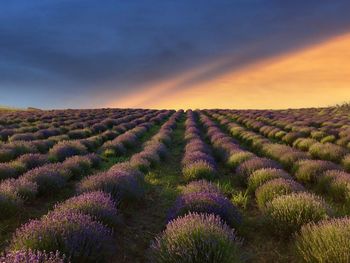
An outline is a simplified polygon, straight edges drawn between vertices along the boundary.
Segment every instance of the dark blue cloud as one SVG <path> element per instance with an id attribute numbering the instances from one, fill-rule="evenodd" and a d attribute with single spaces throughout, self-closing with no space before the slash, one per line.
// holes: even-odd
<path id="1" fill-rule="evenodd" d="M 0 104 L 9 104 L 17 106 L 64 107 L 98 106 L 100 102 L 93 99 L 91 95 L 110 91 L 123 93 L 126 89 L 142 92 L 142 85 L 170 77 L 222 58 L 228 58 L 226 63 L 189 81 L 198 82 L 259 59 L 290 51 L 350 30 L 350 2 L 346 0 L 330 1 L 310 0 L 306 1 L 252 0 L 166 0 L 130 1 L 116 0 L 95 1 L 89 0 L 12 0 L 2 2 L 0 8 Z"/>

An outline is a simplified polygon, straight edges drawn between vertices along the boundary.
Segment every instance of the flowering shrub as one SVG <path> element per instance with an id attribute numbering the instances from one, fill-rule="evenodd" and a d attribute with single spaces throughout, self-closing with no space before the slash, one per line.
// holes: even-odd
<path id="1" fill-rule="evenodd" d="M 321 159 L 323 160 L 334 161 L 336 162 L 342 159 L 346 153 L 346 151 L 343 147 L 330 143 L 314 143 L 309 149 L 309 153 L 310 153 L 312 157 Z"/>
<path id="2" fill-rule="evenodd" d="M 201 160 L 184 166 L 182 171 L 184 177 L 187 181 L 199 179 L 211 179 L 215 177 L 216 171 L 214 167 L 209 163 Z"/>
<path id="3" fill-rule="evenodd" d="M 342 171 L 334 170 L 327 170 L 319 180 L 318 185 L 318 186 L 322 191 L 326 193 L 334 200 L 338 202 L 345 202 L 349 207 L 350 203 L 350 174 Z"/>
<path id="4" fill-rule="evenodd" d="M 302 182 L 309 183 L 315 183 L 322 175 L 325 171 L 330 170 L 340 170 L 339 166 L 333 163 L 328 161 L 316 160 L 302 160 L 295 164 L 295 165 L 294 169 L 296 178 Z"/>
<path id="5" fill-rule="evenodd" d="M 116 203 L 112 199 L 110 195 L 100 191 L 96 191 L 82 194 L 71 198 L 62 203 L 55 206 L 55 211 L 61 211 L 65 212 L 67 211 L 74 212 L 78 212 L 89 215 L 96 220 L 102 223 L 111 227 L 115 227 L 120 221 L 119 213 L 116 208 Z"/>
<path id="6" fill-rule="evenodd" d="M 64 161 L 66 158 L 71 157 L 75 155 L 82 155 L 87 154 L 87 150 L 85 146 L 78 141 L 63 141 L 58 143 L 50 149 L 49 155 L 50 153 L 50 158 L 57 161 Z"/>
<path id="7" fill-rule="evenodd" d="M 56 191 L 63 188 L 66 184 L 68 178 L 69 179 L 71 175 L 70 171 L 65 169 L 59 164 L 50 164 L 37 168 L 33 169 L 29 171 L 22 176 L 26 180 L 36 183 L 38 186 L 38 190 L 39 194 L 48 194 Z"/>
<path id="8" fill-rule="evenodd" d="M 92 163 L 89 157 L 85 156 L 73 156 L 68 158 L 62 163 L 61 167 L 66 170 L 70 171 L 73 177 L 78 178 L 89 173 L 90 172 L 92 167 Z"/>
<path id="9" fill-rule="evenodd" d="M 304 192 L 302 193 L 294 193 L 286 195 L 279 196 L 273 199 L 266 206 L 264 213 L 269 223 L 279 234 L 288 235 L 297 231 L 301 228 L 302 225 L 312 222 L 317 222 L 323 219 L 328 218 L 330 214 L 330 210 L 322 199 L 314 195 L 309 193 Z"/>
<path id="10" fill-rule="evenodd" d="M 0 193 L 7 194 L 15 195 L 20 198 L 24 200 L 31 200 L 35 198 L 38 192 L 38 187 L 37 183 L 33 182 L 30 181 L 23 177 L 16 179 L 8 179 L 1 182 L 0 187 Z"/>
<path id="11" fill-rule="evenodd" d="M 47 155 L 35 153 L 30 153 L 32 154 L 25 154 L 19 157 L 16 161 L 23 164 L 26 170 L 29 170 L 43 165 L 49 162 Z"/>
<path id="12" fill-rule="evenodd" d="M 236 236 L 232 229 L 222 222 L 219 217 L 213 215 L 192 213 L 176 219 L 169 223 L 163 233 L 160 234 L 151 245 L 150 254 L 150 262 L 159 263 L 170 263 L 189 262 L 198 263 L 202 262 L 223 263 L 242 262 L 241 257 L 241 245 L 240 241 Z"/>
<path id="13" fill-rule="evenodd" d="M 264 183 L 273 179 L 280 178 L 288 179 L 292 179 L 290 175 L 283 170 L 282 169 L 270 168 L 265 168 L 254 171 L 248 178 L 248 191 L 254 193 L 257 188 Z"/>
<path id="14" fill-rule="evenodd" d="M 128 203 L 139 200 L 143 197 L 144 192 L 142 184 L 139 177 L 135 176 L 135 174 L 131 172 L 120 170 L 114 169 L 107 172 L 103 172 L 98 174 L 93 175 L 83 179 L 80 183 L 78 188 L 80 192 L 85 192 L 96 191 L 100 190 L 111 194 L 116 201 L 124 203 Z"/>
<path id="15" fill-rule="evenodd" d="M 150 161 L 145 158 L 144 156 L 137 154 L 136 154 L 132 156 L 130 160 L 130 165 L 143 172 L 146 173 L 148 172 L 151 166 L 151 165 Z"/>
<path id="16" fill-rule="evenodd" d="M 199 180 L 195 181 L 192 181 L 182 188 L 182 194 L 187 195 L 185 194 L 200 193 L 220 193 L 220 191 L 218 187 L 214 184 L 205 180 Z"/>
<path id="17" fill-rule="evenodd" d="M 300 138 L 295 141 L 294 140 L 293 147 L 294 147 L 304 151 L 308 151 L 310 147 L 317 143 L 318 143 L 318 141 L 314 139 L 310 138 Z"/>
<path id="18" fill-rule="evenodd" d="M 285 167 L 289 169 L 293 166 L 295 162 L 300 161 L 298 160 L 310 159 L 310 158 L 307 153 L 304 152 L 291 147 L 291 146 L 274 143 L 268 143 L 264 145 L 263 146 L 263 152 L 269 157 L 273 159 L 278 161 L 280 163 Z"/>
<path id="19" fill-rule="evenodd" d="M 212 156 L 211 156 L 207 153 L 199 151 L 194 151 L 196 152 L 190 152 L 185 155 L 182 161 L 182 165 L 186 166 L 199 161 L 204 161 L 213 166 L 215 166 L 215 161 Z"/>
<path id="20" fill-rule="evenodd" d="M 304 190 L 303 186 L 295 182 L 295 181 L 282 178 L 277 178 L 279 179 L 274 179 L 265 183 L 258 188 L 257 189 L 255 193 L 257 203 L 260 209 L 264 210 L 265 207 L 268 202 L 279 196 L 289 194 L 295 192 L 305 191 Z"/>
<path id="21" fill-rule="evenodd" d="M 249 159 L 245 161 L 238 166 L 236 170 L 236 173 L 243 178 L 246 179 L 255 171 L 264 168 L 281 168 L 280 165 L 273 161 L 269 159 L 265 158 L 255 157 L 256 158 Z"/>
<path id="22" fill-rule="evenodd" d="M 311 263 L 316 262 L 327 262 L 347 263 L 350 259 L 350 219 L 346 217 L 344 218 L 325 220 L 318 223 L 317 224 L 313 223 L 303 226 L 299 234 L 296 239 L 296 248 L 298 253 L 303 261 Z"/>
<path id="23" fill-rule="evenodd" d="M 253 153 L 245 151 L 240 151 L 235 153 L 234 153 L 231 155 L 229 157 L 227 161 L 227 166 L 233 169 L 234 169 L 239 165 L 245 161 L 246 161 L 255 157 L 256 157 Z"/>
<path id="24" fill-rule="evenodd" d="M 214 214 L 218 216 L 229 225 L 233 227 L 237 227 L 241 222 L 241 216 L 237 209 L 230 201 L 222 195 L 218 193 L 212 193 L 205 192 L 199 193 L 184 194 L 179 197 L 178 198 L 174 206 L 169 213 L 168 221 L 172 220 L 180 216 L 182 216 L 191 212 Z"/>
<path id="25" fill-rule="evenodd" d="M 11 250 L 26 250 L 28 249 L 52 252 L 59 251 L 64 254 L 74 262 L 103 262 L 111 255 L 113 246 L 112 245 L 111 231 L 100 223 L 93 221 L 90 216 L 78 213 L 67 211 L 51 212 L 39 220 L 33 220 L 17 229 L 12 239 L 11 246 Z"/>

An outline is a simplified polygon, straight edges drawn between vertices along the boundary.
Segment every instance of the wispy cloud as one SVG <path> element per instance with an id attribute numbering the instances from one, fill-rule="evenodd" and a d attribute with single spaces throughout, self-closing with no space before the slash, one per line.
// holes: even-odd
<path id="1" fill-rule="evenodd" d="M 162 82 L 145 90 L 143 94 L 136 94 L 109 102 L 111 106 L 121 105 L 125 107 L 165 108 L 170 106 L 176 108 L 277 108 L 327 106 L 343 101 L 350 100 L 350 92 L 349 88 L 350 78 L 350 49 L 350 35 L 349 33 L 300 50 L 259 61 L 241 68 L 225 72 L 212 78 L 205 78 L 205 80 L 191 81 L 206 73 L 217 66 L 215 64 L 208 68 L 203 68 L 179 76 L 166 82 Z"/>

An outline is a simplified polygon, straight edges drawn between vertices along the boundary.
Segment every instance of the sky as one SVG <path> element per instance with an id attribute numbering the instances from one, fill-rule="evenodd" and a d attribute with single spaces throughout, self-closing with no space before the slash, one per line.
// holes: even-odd
<path id="1" fill-rule="evenodd" d="M 269 0 L 128 0 L 106 0 L 102 1 L 82 0 L 13 0 L 0 2 L 0 104 L 17 107 L 62 108 L 137 107 L 148 108 L 277 108 L 326 106 L 350 100 L 350 10 L 350 0 L 295 0 L 291 1 Z"/>

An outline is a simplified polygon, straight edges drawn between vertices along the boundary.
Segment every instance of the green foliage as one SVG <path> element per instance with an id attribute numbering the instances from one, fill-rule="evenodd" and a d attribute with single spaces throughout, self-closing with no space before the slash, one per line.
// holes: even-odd
<path id="1" fill-rule="evenodd" d="M 254 154 L 250 153 L 252 152 L 247 152 L 243 151 L 241 152 L 235 153 L 230 156 L 229 157 L 226 163 L 229 168 L 234 169 L 240 164 L 245 161 L 249 159 L 254 157 Z"/>
<path id="2" fill-rule="evenodd" d="M 255 196 L 256 194 L 256 199 L 258 206 L 261 210 L 265 209 L 267 203 L 271 201 L 275 198 L 279 196 L 289 194 L 293 192 L 297 192 L 303 190 L 302 186 L 291 180 L 280 178 L 279 178 L 267 182 L 259 187 L 256 191 Z"/>
<path id="3" fill-rule="evenodd" d="M 280 178 L 291 179 L 291 178 L 287 173 L 280 169 L 268 168 L 264 168 L 254 171 L 248 178 L 248 190 L 250 193 L 254 193 L 258 187 L 266 182 L 271 180 L 273 179 Z"/>
<path id="4" fill-rule="evenodd" d="M 248 191 L 239 191 L 233 194 L 232 195 L 231 200 L 233 204 L 237 206 L 243 208 L 241 209 L 246 209 L 248 206 L 250 199 L 250 195 L 249 197 Z"/>
<path id="5" fill-rule="evenodd" d="M 350 218 L 341 218 L 339 219 L 334 219 L 323 221 L 317 224 L 310 224 L 303 226 L 300 233 L 296 239 L 296 249 L 300 257 L 303 262 L 312 263 L 320 262 L 325 263 L 348 263 L 350 260 Z"/>
<path id="6" fill-rule="evenodd" d="M 209 180 L 214 178 L 216 173 L 215 169 L 210 165 L 206 162 L 201 161 L 197 161 L 197 162 L 188 165 L 183 168 L 183 175 L 185 179 L 185 180 L 189 181 L 199 179 L 207 179 Z"/>
<path id="7" fill-rule="evenodd" d="M 283 195 L 275 198 L 267 204 L 264 214 L 268 221 L 270 226 L 274 229 L 277 234 L 284 236 L 288 236 L 293 233 L 299 230 L 301 226 L 307 223 L 320 221 L 320 220 L 328 218 L 330 211 L 322 199 L 312 194 L 306 193 L 294 193 L 287 195 Z"/>

